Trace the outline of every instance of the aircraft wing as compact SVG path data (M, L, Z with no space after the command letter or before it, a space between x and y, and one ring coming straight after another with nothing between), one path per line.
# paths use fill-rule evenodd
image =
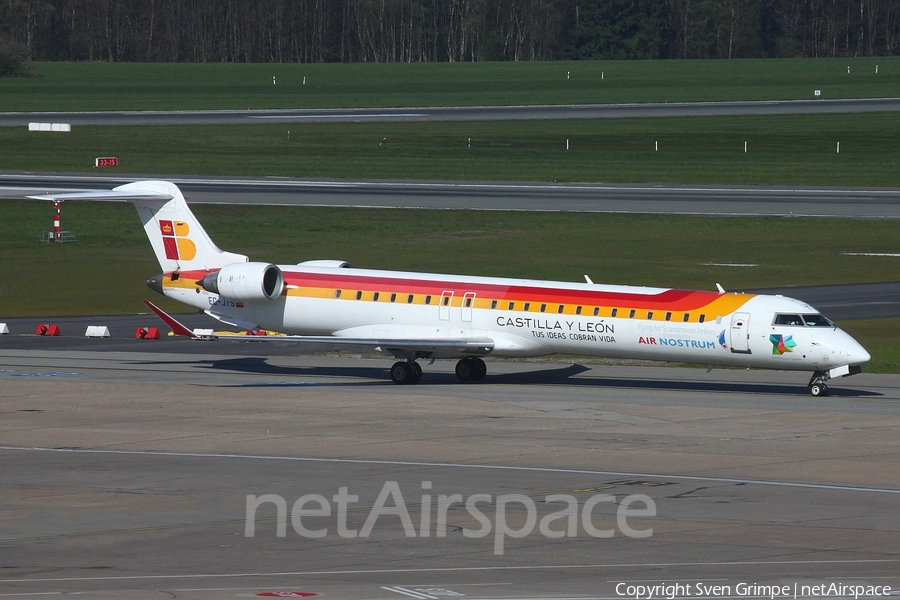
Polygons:
M375 350L387 354L398 356L411 352L427 354L474 355L485 355L493 351L494 341L488 338L458 338L428 339L402 338L396 339L362 338L335 336L313 336L274 335L270 336L228 336L235 341L294 343L304 345L308 351L354 351L359 352Z
M488 338L447 338L433 339L401 338L393 339L325 336L271 335L273 336L230 336L219 338L234 341L281 343L293 343L305 346L307 351L378 351L389 355L401 356L411 352L427 354L476 355L486 355L494 349L494 341ZM198 334L146 299L145 304L178 335L194 338L210 338Z

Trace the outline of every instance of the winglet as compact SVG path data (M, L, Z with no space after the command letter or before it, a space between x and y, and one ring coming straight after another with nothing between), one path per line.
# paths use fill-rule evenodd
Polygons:
M197 338L198 336L191 330L148 300L144 300L144 303L177 335L186 336L192 338Z

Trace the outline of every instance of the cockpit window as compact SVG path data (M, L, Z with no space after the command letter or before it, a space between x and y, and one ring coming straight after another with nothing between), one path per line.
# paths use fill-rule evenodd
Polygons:
M827 318L820 314L804 314L802 316L804 321L807 326L822 327L833 327L833 323Z
M775 318L774 325L787 325L800 326L804 324L799 314L778 314Z

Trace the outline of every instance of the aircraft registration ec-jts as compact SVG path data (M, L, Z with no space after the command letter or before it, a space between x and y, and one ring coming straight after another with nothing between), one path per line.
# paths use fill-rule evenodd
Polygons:
M871 356L859 343L808 304L788 297L734 293L627 286L577 283L359 269L339 260L312 260L289 266L250 261L246 256L223 251L214 244L190 210L178 186L164 181L139 181L108 190L49 194L30 198L55 201L72 200L126 201L134 203L164 273L147 280L152 290L200 310L219 321L247 329L275 330L287 335L239 339L273 343L298 343L315 350L376 350L399 359L390 369L391 379L398 384L417 383L423 374L417 359L457 359L456 374L463 381L481 380L488 370L482 356L533 357L557 353L813 372L808 386L813 396L825 396L829 379L856 374ZM147 303L177 334L196 335L149 302Z

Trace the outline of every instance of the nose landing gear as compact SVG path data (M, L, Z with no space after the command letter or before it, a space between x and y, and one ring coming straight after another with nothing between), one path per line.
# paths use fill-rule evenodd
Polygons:
M812 376L808 385L808 387L813 397L825 397L828 393L828 388L826 384L828 377L826 371L815 371Z

